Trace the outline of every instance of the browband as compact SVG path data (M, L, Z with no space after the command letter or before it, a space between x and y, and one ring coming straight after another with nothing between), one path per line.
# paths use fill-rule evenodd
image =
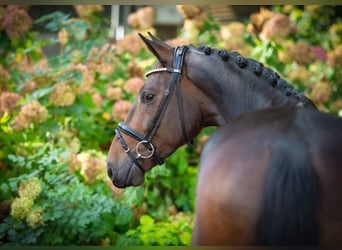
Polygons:
M177 73L181 74L181 70L180 69L176 69L171 67L163 67L165 68L160 68L149 70L151 71L146 72L144 76L147 77L152 74L154 73L165 72L173 73Z

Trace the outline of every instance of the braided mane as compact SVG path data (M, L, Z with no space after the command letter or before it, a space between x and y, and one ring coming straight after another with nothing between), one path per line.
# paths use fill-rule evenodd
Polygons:
M225 62L230 62L236 64L240 68L252 72L255 76L259 77L264 80L265 83L284 94L284 95L288 97L292 97L303 103L304 106L310 106L315 107L312 101L303 94L296 89L289 83L279 76L279 74L271 69L265 66L261 63L253 59L244 57L239 53L235 51L231 52L228 52L225 50L214 49L208 46L200 46L196 49L203 52L206 55L217 55Z

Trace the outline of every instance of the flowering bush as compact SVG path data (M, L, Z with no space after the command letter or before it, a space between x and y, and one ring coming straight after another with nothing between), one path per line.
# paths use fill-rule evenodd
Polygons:
M336 103L340 103L341 93L342 95L341 84L342 74L337 65L340 57L336 56L341 45L341 34L338 30L342 22L333 6L306 6L302 7L286 5L286 6L276 6L273 11L266 9L261 9L259 13L251 14L251 21L247 26L246 42L253 47L249 56L256 58L270 67L281 73L281 75L311 98L320 110L335 113L341 112Z
M26 104L21 107L20 112L15 118L14 122L13 129L17 130L24 129L28 128L31 124L35 122L40 123L44 122L48 117L48 110L43 106L36 100L32 100L32 101Z
M28 31L32 26L32 20L31 18L23 7L15 5L8 5L5 10L1 6L3 15L1 19L2 23L0 27L1 28L5 29L7 36L11 39L15 39L20 37Z
M113 130L119 121L124 119L143 82L143 73L154 64L155 59L146 49L136 32L153 31L154 7L143 8L130 15L127 21L131 29L124 39L115 43L107 40L109 21L102 17L103 6L74 6L79 18L72 18L61 12L50 14L33 21L24 6L0 6L0 171L0 245L59 245L68 244L91 245L189 245L192 230L198 157L212 129L206 129L196 140L196 148L181 147L164 164L147 172L144 186L121 190L112 185L106 174L106 154L114 134ZM180 5L176 7L184 19L184 25L178 36L168 42L174 46L191 43L195 45L205 44L230 50L237 50L245 56L255 58L277 71L309 96L321 110L335 113L342 112L342 73L340 69L342 64L342 24L333 6L277 6L272 9L262 8L244 22L234 22L220 26L206 11L204 7L192 5ZM31 29L33 23L57 34L57 39L40 39ZM60 51L58 55L47 57L43 52L43 46L59 43Z

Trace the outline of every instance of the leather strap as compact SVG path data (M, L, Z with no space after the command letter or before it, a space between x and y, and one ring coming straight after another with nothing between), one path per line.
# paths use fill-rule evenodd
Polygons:
M164 71L171 73L170 79L169 80L168 87L165 91L162 99L158 107L155 115L150 125L146 135L144 136L135 130L129 127L122 122L119 123L117 128L115 131L121 145L125 151L140 169L144 172L144 170L139 163L140 158L132 153L121 134L121 132L133 138L139 142L144 141L148 142L143 144L147 147L150 145L153 147L152 141L160 124L175 88L177 89L177 101L179 112L182 132L184 140L186 143L190 144L186 131L184 119L184 115L182 98L180 88L181 71L183 66L185 54L188 48L187 46L176 47L174 54L172 68L169 67L151 70L144 75L147 75ZM157 164L163 164L164 160L154 151L152 155L153 158ZM147 149L151 151L148 147Z

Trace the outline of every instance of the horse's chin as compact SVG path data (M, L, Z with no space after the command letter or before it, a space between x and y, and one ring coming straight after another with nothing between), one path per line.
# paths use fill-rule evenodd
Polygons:
M123 188L131 186L138 186L143 184L144 180L144 172L132 162L131 163L126 165L126 167L115 167L114 164L108 163L108 174L111 179L111 180L114 185L115 186L119 188Z
M135 165L133 166L134 170L133 169L130 176L132 177L129 179L127 179L126 184L128 184L130 186L139 186L143 184L144 180L144 173Z

